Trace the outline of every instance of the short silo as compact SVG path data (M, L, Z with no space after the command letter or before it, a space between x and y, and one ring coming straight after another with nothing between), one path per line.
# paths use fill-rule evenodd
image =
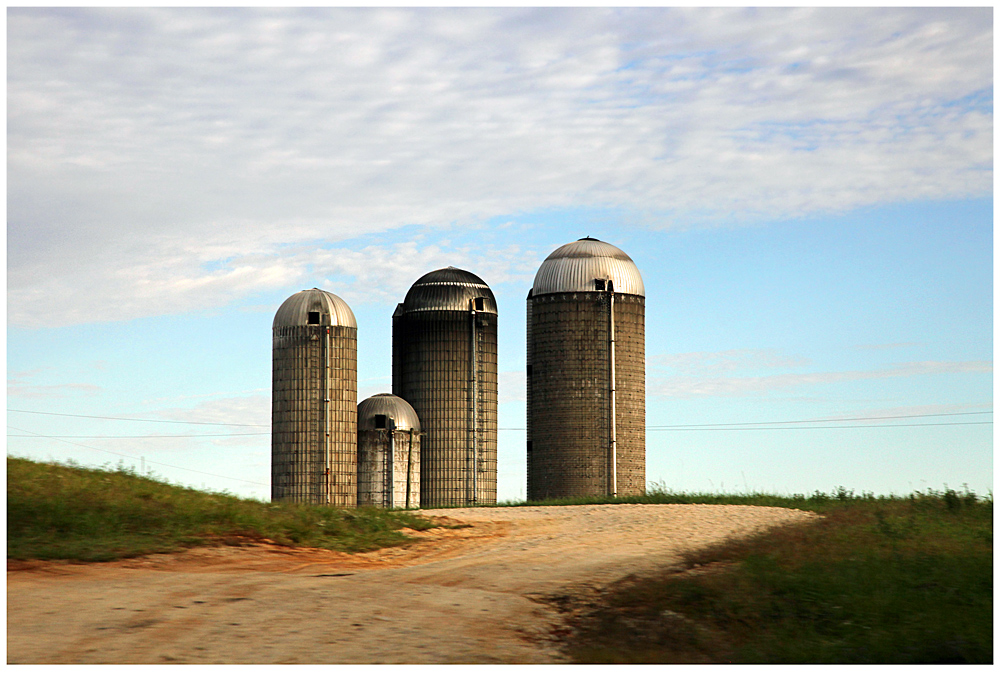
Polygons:
M411 404L419 417L423 433L420 473L422 507L447 507L496 504L497 473L497 307L493 293L482 279L467 271L449 267L428 273L415 282L393 315L393 392Z
M645 405L644 286L639 270L628 255L615 246L588 237L557 248L540 266L527 300L527 500L592 495L633 495L645 492Z
M272 500L321 505L355 506L357 499L357 323L349 306L337 295L314 288L294 294L278 308L273 325L272 428Z
M418 508L420 500L420 422L414 409L401 397L383 393L368 398L358 405L358 506Z

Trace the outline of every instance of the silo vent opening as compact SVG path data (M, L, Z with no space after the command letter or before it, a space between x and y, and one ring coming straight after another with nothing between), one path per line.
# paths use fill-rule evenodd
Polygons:
M475 309L477 311L485 311L485 307L486 299L485 297L478 297L474 299Z
M314 324L318 325L320 322L320 311L309 311L308 314L308 324L312 325Z
M374 416L375 422L375 429L387 429L387 416L384 414L377 414Z
M595 282L595 291L606 291L606 280L600 279L595 279L594 284Z

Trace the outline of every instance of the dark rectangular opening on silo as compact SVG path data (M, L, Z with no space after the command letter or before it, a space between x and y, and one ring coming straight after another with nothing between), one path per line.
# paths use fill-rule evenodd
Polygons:
M595 291L606 291L606 281L601 279L595 279Z
M477 297L475 300L475 311L485 311L485 304L486 298L481 297Z
M309 311L308 314L308 324L320 324L320 311Z
M527 375L530 376L532 375L532 365L527 365L526 369L527 371Z
M529 440L527 442L527 450L528 452L532 452L532 442L533 441Z
M387 429L387 416L383 414L378 414L374 416L375 420L375 429Z

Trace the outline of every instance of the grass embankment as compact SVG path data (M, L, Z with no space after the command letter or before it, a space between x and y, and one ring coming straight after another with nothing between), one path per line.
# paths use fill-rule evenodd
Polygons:
M433 527L433 522L409 513L371 508L346 509L260 502L218 493L207 493L172 485L123 469L109 471L7 458L7 555L15 559L62 559L80 561L104 561L152 553L169 552L198 545L215 544L241 545L267 540L286 546L321 547L350 553L401 544L411 540L396 530L406 527L421 530Z
M577 663L993 663L992 541L992 499L954 491L915 493L906 498L858 496L842 489L833 495L771 497L761 494L723 497L676 495L669 502L764 504L812 510L824 515L817 522L779 528L765 534L686 555L682 568L619 584L590 610L570 616L566 649ZM632 502L657 502L652 495Z

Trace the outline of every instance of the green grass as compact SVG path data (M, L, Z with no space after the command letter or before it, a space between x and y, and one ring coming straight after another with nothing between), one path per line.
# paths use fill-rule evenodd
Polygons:
M802 495L782 496L757 492L722 494L679 492L658 488L654 485L653 490L641 495L612 497L604 495L546 499L535 501L509 501L497 503L501 507L521 507L608 504L715 504L784 507L811 510L828 507L830 499L847 494L856 499L875 497L869 495L858 497L842 489L830 496L817 492L809 497Z
M777 498L754 494L721 497L683 496L666 502L765 504L814 510L824 517L813 523L779 528L768 533L686 555L682 567L651 577L621 582L590 608L569 616L566 649L577 663L993 663L992 545L992 497L979 498L971 492L933 491L902 497L857 496L841 488L833 494Z
M211 544L239 545L269 540L281 545L325 548L352 553L400 544L412 540L397 530L405 527L424 531L434 523L410 513L370 508L351 509L271 503L242 499L224 493L206 493L165 483L127 469L97 470L71 465L45 464L8 456L7 463L7 558L86 561L105 561L152 553L170 552L192 546Z

